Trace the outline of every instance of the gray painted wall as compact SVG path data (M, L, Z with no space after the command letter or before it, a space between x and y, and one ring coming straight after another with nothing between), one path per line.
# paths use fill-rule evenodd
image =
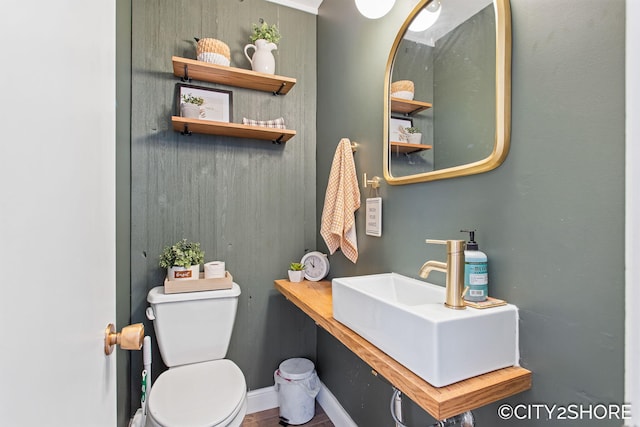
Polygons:
M434 122L434 159L435 169L443 169L481 160L489 156L493 150L495 139L495 43L495 14L494 9L491 4L436 42L434 65Z
M203 0L140 0L132 3L131 234L131 322L145 322L148 334L155 338L151 323L144 316L147 290L162 284L164 273L158 266L158 257L163 247L183 238L199 241L206 253L206 260L223 260L242 290L228 358L236 362L244 373L250 390L273 385L273 372L283 359L298 356L315 358L315 330L313 322L290 304L274 289L273 280L285 277L289 262L300 260L306 248L315 248L316 58L316 16L259 0L229 1ZM219 38L230 46L233 66L249 69L250 65L242 52L253 23L260 19L278 24L283 37L276 54L276 73L297 78L297 85L285 96L276 97L269 93L192 81L197 85L233 90L234 123L244 116L257 119L284 117L288 127L297 130L297 135L285 144L274 146L271 142L204 135L182 136L171 129L174 88L179 80L172 75L171 55L195 58L194 36ZM141 355L135 353L131 361L131 400L135 411L139 395ZM154 379L164 368L157 350L154 355Z
M533 372L533 388L507 402L556 404L623 403L624 297L624 6L623 0L547 1L512 0L513 46L512 148L504 164L494 171L475 176L401 186L382 185L381 192L384 201L383 238L365 236L363 215L357 214L360 258L354 266L339 253L331 257L331 277L393 271L416 277L419 266L427 259L445 260L441 247L426 246L424 238L463 238L460 228L475 227L480 248L489 255L490 293L520 306L521 364ZM360 17L351 1L323 0L318 21L318 85L317 216L319 220L335 145L342 136L361 142L356 157L357 172L382 176L383 73L393 39L403 20L417 2L413 0L399 0L389 15L373 22ZM393 424L387 408L392 388L369 373L368 367L326 333L319 331L317 343L318 368L321 378L360 426L385 426ZM479 425L622 425L621 421L499 421L496 404L475 411ZM422 425L434 421L415 405L405 404L409 425ZM442 274L430 279L443 284ZM319 248L325 250L321 237L317 237Z

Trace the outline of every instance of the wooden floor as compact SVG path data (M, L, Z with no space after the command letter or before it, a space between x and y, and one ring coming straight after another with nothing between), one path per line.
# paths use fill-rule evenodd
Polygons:
M272 409L252 414L245 416L241 427L275 427L286 426L286 423L280 424L279 412L279 408ZM306 427L334 427L334 425L319 405L316 404L315 417L307 423L300 425Z

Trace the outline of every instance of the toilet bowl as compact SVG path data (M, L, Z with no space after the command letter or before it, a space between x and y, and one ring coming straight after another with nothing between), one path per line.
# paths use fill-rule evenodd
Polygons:
M232 362L227 359L200 363L173 368L160 375L152 387L147 402L147 426L154 427L179 426L188 427L240 426L246 412L246 385L244 377L239 368Z
M247 410L247 390L244 375L235 363L225 358L233 327L240 288L234 283L232 289L176 294L164 294L164 287L156 287L149 292L147 299L152 309L147 315L153 321L161 357L169 369L158 376L152 385L147 400L147 427L240 427Z

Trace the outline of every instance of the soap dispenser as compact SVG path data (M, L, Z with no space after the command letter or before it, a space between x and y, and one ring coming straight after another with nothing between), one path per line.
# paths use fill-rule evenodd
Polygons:
M464 271L464 286L469 288L465 294L464 299L468 301L475 302L485 301L488 296L488 260L486 254L480 251L477 243L475 240L475 230L462 230L460 231L469 233L469 240L466 245L464 253L465 258Z

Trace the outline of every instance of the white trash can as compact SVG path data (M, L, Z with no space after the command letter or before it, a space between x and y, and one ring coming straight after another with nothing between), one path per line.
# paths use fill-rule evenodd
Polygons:
M287 423L293 425L297 425L306 423L314 417L315 411L315 398L320 390L320 382L315 371L313 362L307 359L301 358L292 358L284 361L279 365L279 369L274 372L275 388L278 395L280 417Z

